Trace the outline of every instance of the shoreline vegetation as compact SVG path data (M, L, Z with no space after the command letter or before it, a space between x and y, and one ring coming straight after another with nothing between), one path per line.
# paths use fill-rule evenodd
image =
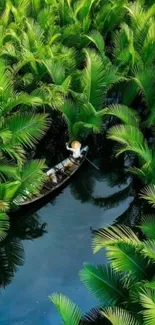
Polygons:
M155 200L155 155L154 150L155 140L155 4L153 0L44 0L0 0L0 114L1 118L0 131L0 240L6 240L10 225L9 212L16 209L20 200L26 193L30 196L38 193L45 180L44 170L48 161L38 149L46 147L53 160L66 155L64 143L78 140L87 145L93 140L97 151L98 138L101 144L106 138L114 149L114 160L122 156L125 172L132 175L135 183L135 194L142 203L139 237L129 228L120 225L96 232L93 243L106 248L110 268L87 266L80 274L82 280L100 300L102 312L96 310L81 322L82 313L63 296L55 295L51 298L62 315L64 325L90 324L98 323L101 313L112 325L153 325L155 320L154 247L154 217L142 218L144 208L147 203L154 214ZM121 285L122 294L118 289L115 297L114 290ZM58 151L59 147L60 157L56 158ZM110 284L107 289L105 282ZM97 204L102 204L101 199Z

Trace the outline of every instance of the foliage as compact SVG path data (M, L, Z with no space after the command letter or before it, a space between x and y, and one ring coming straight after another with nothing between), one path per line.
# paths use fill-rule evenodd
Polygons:
M155 285L154 281L155 271L154 266L155 256L154 252L155 238L155 232L151 231L155 226L154 218L149 216L144 216L139 227L144 232L142 237L147 236L145 241L140 240L133 230L126 226L113 226L95 231L93 242L93 248L95 252L105 247L107 257L109 262L109 266L97 266L84 264L84 268L80 271L80 278L96 299L100 303L100 307L91 311L81 319L80 324L91 324L91 320L95 324L102 316L105 324L107 319L109 324L118 325L122 324L129 325L129 324L136 325L148 325L154 324L155 316L154 312L155 300ZM72 313L78 311L78 307L70 301L64 296L54 294L52 301L56 306L62 318L63 324L79 324L79 319L75 318L72 321ZM77 315L81 316L81 312Z

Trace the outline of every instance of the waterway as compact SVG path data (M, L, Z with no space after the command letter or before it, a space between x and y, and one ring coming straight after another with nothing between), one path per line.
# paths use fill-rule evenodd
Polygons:
M93 161L100 167L100 171L95 170L91 165L85 164L73 179L69 186L64 189L57 197L30 217L13 220L10 235L7 241L0 246L0 271L1 283L5 284L5 288L1 287L0 308L0 325L58 325L62 324L55 308L49 300L48 295L54 292L60 292L68 296L81 307L84 313L97 304L79 279L78 272L82 268L83 262L96 263L102 264L106 263L105 251L93 255L91 246L92 238L92 233L91 229L96 229L110 225L121 215L129 209L133 199L128 190L131 180L125 177L118 163L119 174L116 166L107 173L103 160L98 160ZM19 267L18 264L24 264Z

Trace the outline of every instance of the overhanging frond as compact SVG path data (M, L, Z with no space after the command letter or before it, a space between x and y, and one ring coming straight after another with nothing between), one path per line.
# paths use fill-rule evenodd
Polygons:
M56 307L61 317L62 321L64 325L70 324L75 325L79 325L79 323L82 317L82 313L78 307L78 306L73 303L73 302L63 295L61 294L54 293L49 296L49 298L51 301Z

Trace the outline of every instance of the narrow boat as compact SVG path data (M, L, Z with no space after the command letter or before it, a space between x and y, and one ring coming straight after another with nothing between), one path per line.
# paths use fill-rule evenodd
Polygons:
M81 157L77 159L70 157L57 164L57 165L48 170L46 174L46 179L44 184L39 193L39 194L31 196L31 198L27 190L25 193L25 198L21 198L23 199L18 203L19 208L22 207L30 206L38 201L40 201L44 199L44 198L56 193L59 190L65 187L70 179L78 170L81 166L85 160L89 149L88 146L86 146L82 148L81 153Z

